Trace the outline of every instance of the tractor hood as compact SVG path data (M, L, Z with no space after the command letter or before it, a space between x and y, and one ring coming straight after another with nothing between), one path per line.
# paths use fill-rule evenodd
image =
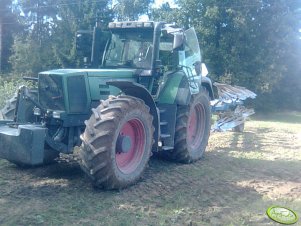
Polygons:
M40 75L47 75L52 74L64 76L80 75L87 74L89 78L90 77L102 77L115 79L118 78L131 78L135 75L136 71L135 69L126 69L123 68L119 69L60 69L41 72Z
M39 103L46 109L65 111L75 113L80 113L91 109L88 106L91 101L98 101L102 99L107 99L109 95L117 95L121 92L119 88L106 84L110 81L120 81L137 82L137 70L121 68L122 69L62 69L46 71L39 74Z

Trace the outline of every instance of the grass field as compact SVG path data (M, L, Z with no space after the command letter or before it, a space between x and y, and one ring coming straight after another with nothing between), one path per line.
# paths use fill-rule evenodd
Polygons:
M177 164L158 159L152 158L143 178L138 184L122 191L112 191L94 190L76 162L67 158L60 159L60 163L49 166L31 169L21 169L4 160L0 160L0 225L277 225L265 215L266 209L272 205L281 205L292 208L301 216L301 113L292 112L258 116L247 122L244 133L229 132L212 134L207 150L203 159L191 165Z

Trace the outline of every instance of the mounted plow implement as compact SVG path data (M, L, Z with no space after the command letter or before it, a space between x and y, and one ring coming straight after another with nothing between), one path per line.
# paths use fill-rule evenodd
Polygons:
M213 114L216 114L218 118L214 125L211 128L212 131L217 131L221 132L229 130L233 130L241 133L244 129L244 124L248 117L255 113L254 109L248 109L243 106L243 101L249 98L253 99L256 98L256 94L249 90L244 87L237 86L233 86L225 84L215 82L213 85L217 88L219 98L211 101L212 110Z

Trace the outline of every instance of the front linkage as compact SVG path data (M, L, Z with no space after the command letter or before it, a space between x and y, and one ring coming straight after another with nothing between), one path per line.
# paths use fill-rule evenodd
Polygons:
M52 162L57 156L58 158L60 152L67 153L71 153L76 140L79 142L79 128L76 129L72 128L63 128L60 121L54 119L51 111L45 109L39 104L37 89L30 89L21 85L14 99L15 101L12 105L11 102L9 112L14 112L14 114L3 114L4 120L0 120L0 158L6 159L20 166L34 166L46 164ZM67 134L65 133L71 133L77 135L78 139L74 137L66 142L61 142L66 138Z

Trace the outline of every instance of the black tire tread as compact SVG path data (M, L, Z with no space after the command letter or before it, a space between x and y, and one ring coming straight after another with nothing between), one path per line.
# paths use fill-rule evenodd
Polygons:
M17 98L17 93L16 93L8 100L7 100L5 105L1 110L1 114L3 119L7 119L12 120L14 117L14 112L16 108Z
M149 107L145 105L143 101L137 98L123 95L118 97L110 96L107 100L101 101L99 106L94 110L89 120L86 121L86 127L85 131L81 136L82 144L80 150L80 165L83 170L89 177L91 179L94 186L109 189L120 189L135 183L140 178L142 174L130 181L125 182L120 180L114 173L112 166L111 150L115 148L113 140L114 134L119 124L119 120L129 109L140 108L145 114L149 123L152 125L153 118L149 113ZM151 133L153 134L154 130L153 126L151 126ZM149 149L151 150L151 145ZM150 157L150 152L148 157Z
M186 163L190 163L194 162L198 160L202 157L208 143L210 132L211 109L210 107L208 91L202 88L197 96L192 96L191 103L187 106L179 106L177 112L176 120L175 137L175 145L173 150L163 151L161 155L166 159L178 162ZM198 95L202 95L206 100L208 105L204 107L206 107L208 119L203 119L207 124L205 128L205 133L203 137L202 146L199 154L197 157L191 155L186 141L187 135L187 126L189 115L191 104Z

